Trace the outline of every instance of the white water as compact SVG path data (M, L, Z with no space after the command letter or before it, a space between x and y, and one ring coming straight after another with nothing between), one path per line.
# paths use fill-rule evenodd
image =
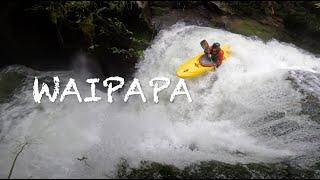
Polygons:
M15 99L9 103L1 105L0 177L5 178L7 176L19 143L25 141L25 136L30 143L18 158L12 177L53 178L70 177L75 178L106 177L113 176L120 158L126 158L133 166L138 164L141 159L172 164L180 167L203 160L217 160L230 163L267 162L277 162L287 158L296 159L299 164L307 164L315 157L319 157L320 138L319 125L310 120L307 116L298 114L301 110L300 100L304 97L291 87L290 81L286 80L288 69L295 69L320 73L320 61L316 57L293 46L275 41L264 43L258 40L216 29L178 24L169 29L161 31L150 48L145 51L145 56L138 65L135 77L139 79L148 101L145 105L140 98L130 98L128 103L122 102L128 86L122 94L114 95L114 104L106 103L106 93L96 92L105 100L92 104L78 103L75 97L67 97L63 103L51 103L46 100L39 105L34 103L32 93L33 77L36 76L52 78L55 74L65 81L74 76L74 72L38 72L21 68L30 78L21 93L15 95ZM168 101L178 79L175 75L175 69L187 59L202 51L199 42L206 38L210 44L215 41L232 46L232 57L213 74L186 81L193 100L192 104L184 97L177 97L173 104ZM148 86L148 81L157 76L164 76L171 79L171 86L160 94L160 104L153 104L152 88ZM76 81L83 97L89 94L91 88ZM269 117L276 113L284 115L276 120ZM84 156L88 158L85 163L76 159Z

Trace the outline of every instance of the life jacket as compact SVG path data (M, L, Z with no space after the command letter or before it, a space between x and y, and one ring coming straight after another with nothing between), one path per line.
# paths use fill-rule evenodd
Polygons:
M213 49L212 48L210 49L211 59L216 65L218 67L221 65L224 58L224 52L221 48L218 53L219 54L214 55L213 53Z

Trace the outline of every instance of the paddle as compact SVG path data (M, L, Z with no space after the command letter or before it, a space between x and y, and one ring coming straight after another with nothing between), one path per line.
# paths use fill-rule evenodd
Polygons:
M202 40L200 43L201 47L203 48L205 53L208 54L209 54L209 45L207 41L206 40Z

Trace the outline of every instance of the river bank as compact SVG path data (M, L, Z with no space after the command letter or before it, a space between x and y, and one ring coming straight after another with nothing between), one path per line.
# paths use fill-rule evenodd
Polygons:
M211 1L209 2L185 2L178 5L169 2L165 3L158 2L151 5L152 13L152 20L156 28L160 29L169 27L179 21L183 21L187 23L201 26L205 26L224 29L231 32L241 34L250 37L257 37L265 41L273 39L293 44L308 51L315 54L319 54L320 52L319 46L320 32L319 28L320 26L319 18L320 10L318 2L275 2L273 1L260 3L255 1L251 2L227 2Z

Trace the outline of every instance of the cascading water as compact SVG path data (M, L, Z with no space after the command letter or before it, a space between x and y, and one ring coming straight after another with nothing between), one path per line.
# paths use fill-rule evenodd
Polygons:
M294 88L287 76L292 76L300 88L304 88L319 96L320 86L320 61L315 56L286 43L281 43L275 40L265 43L257 39L249 38L222 30L196 26L189 26L179 23L168 29L160 32L137 66L135 77L139 79L148 103L143 103L139 97L130 97L127 103L122 102L127 88L121 93L113 95L114 101L111 105L106 102L106 93L97 90L97 95L104 99L96 103L79 103L75 97L67 97L63 103L51 103L45 96L40 105L34 102L32 94L34 75L46 82L51 82L53 76L58 75L64 87L69 78L76 78L78 88L82 97L90 96L90 89L73 71L55 72L40 72L18 66L9 67L1 72L19 71L28 77L19 92L15 94L11 101L0 105L0 141L0 177L7 177L13 160L21 144L26 141L29 143L18 158L12 177L52 178L71 177L76 178L113 176L120 158L126 158L132 166L138 165L141 160L147 160L170 164L181 167L194 162L214 160L230 163L269 162L277 162L288 160L307 167L320 157L320 125L301 112L301 100L306 96ZM199 41L206 38L210 44L215 41L231 45L232 57L215 72L199 78L185 80L194 102L190 103L183 97L177 97L173 103L169 102L170 95L178 81L174 71L186 60L202 51ZM171 86L159 94L160 103L153 103L153 90L148 83L153 77L163 76L171 79ZM303 83L303 77L294 71L315 74L307 76L314 83Z

